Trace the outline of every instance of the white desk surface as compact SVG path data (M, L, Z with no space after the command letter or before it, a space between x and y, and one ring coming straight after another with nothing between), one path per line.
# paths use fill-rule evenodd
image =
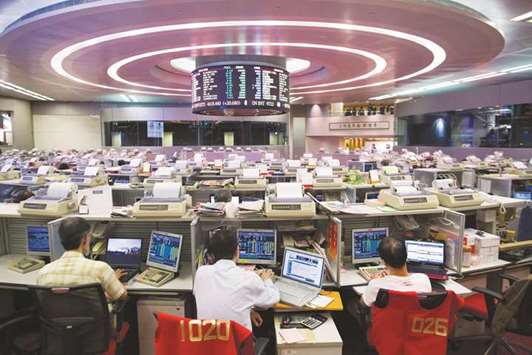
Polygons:
M479 176L480 179L497 180L508 180L514 181L522 180L520 181L527 180L532 180L532 177L528 176L522 176L510 174L501 174L503 175L495 174L491 174L487 175L483 175Z
M525 207L529 202L530 201L507 197L495 195L490 195L483 192L480 192L481 195L485 200L490 201L496 202L505 207L512 208Z
M21 217L20 213L18 211L19 204L17 203L0 203L0 217Z
M341 217L351 216L355 216L374 217L399 216L406 215L412 215L435 214L443 214L446 208L440 207L428 209L410 210L398 210L391 207L387 206L388 211L383 211L377 208L372 206L367 206L363 204L363 209L358 213L349 214L340 212Z
M454 291L456 295L464 295L471 294L473 291L462 285L452 279L449 279L445 281L437 282L444 286L446 290L450 291ZM367 286L368 285L360 285L362 286L357 286L353 287L354 291L358 294L362 294L365 290Z
M503 267L513 264L510 262L499 259L497 261L489 263L485 263L473 266L467 267L462 267L462 271L461 269L462 274L467 274L485 271L492 269L504 268ZM451 272L448 274L455 274L455 272Z
M495 209L499 207L499 202L485 201L479 206L469 206L450 208L445 208L447 209L458 212L473 211L491 209Z
M350 184L346 183L346 188L359 189L379 188L383 188L388 187L388 185L383 183L382 183L378 182L380 183L368 184Z
M311 344L316 347L321 347L340 346L342 345L342 341L335 324L330 314L328 313L321 313L322 315L328 317L327 321L314 330L306 329L299 329L303 334L309 331L309 338L313 339L295 343L286 343L279 332L282 319L282 315L275 315L274 319L274 323L276 335L276 342L278 347L307 348Z
M191 266L187 263L182 265L180 270L179 277L174 279L160 287L155 287L137 282L131 281L126 287L127 291L133 293L151 293L155 294L166 293L176 293L180 291L191 291L193 282ZM23 274L8 269L8 267L11 263L23 257L25 255L2 255L0 258L0 288L5 287L17 287L24 288L28 286L35 286L39 270Z

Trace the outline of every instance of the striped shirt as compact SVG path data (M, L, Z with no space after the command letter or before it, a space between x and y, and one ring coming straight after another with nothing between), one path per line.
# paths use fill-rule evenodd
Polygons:
M37 284L41 286L58 287L69 287L92 283L100 283L104 291L111 300L116 300L126 291L125 288L115 275L114 271L107 263L100 261L96 261L85 258L82 253L75 251L66 251L59 259L41 268L37 280Z

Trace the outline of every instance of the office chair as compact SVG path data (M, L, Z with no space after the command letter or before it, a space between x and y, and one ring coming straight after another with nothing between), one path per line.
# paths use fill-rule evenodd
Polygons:
M176 354L201 355L205 354L228 355L263 355L269 342L267 338L259 338L254 340L250 330L233 321L209 320L200 320L182 317L174 315L162 313L157 313L153 315L156 317L158 324L155 341L155 355L172 355Z
M511 275L501 273L500 278L509 281L510 286L503 294L486 288L474 287L473 291L483 294L487 310L487 315L484 319L488 328L487 334L451 338L451 344L454 348L458 348L461 342L484 341L489 344L483 355L488 355L493 351L495 354L501 347L513 355L519 354L516 349L532 355L532 350L518 344L512 344L503 337L507 333L511 333L523 336L532 337L532 275L526 279L520 280Z
M371 325L368 337L369 344L375 347L379 355L421 355L430 353L431 355L446 354L448 335L452 330L459 310L463 307L463 299L457 296L451 291L442 291L420 294L413 292L400 292L380 289L374 304L371 309Z
M39 332L37 315L35 309L25 309L15 313L7 318L0 320L0 349L2 350L2 354L27 355L40 355L40 332Z
M128 329L128 323L118 324L118 333L113 335L112 320L105 294L100 284L94 283L66 288L41 287L37 286L31 288L37 307L37 312L41 327L42 342L41 342L42 354L53 355L89 355L101 354L114 355L117 351L117 347L124 339ZM117 308L111 313L119 313L122 308Z

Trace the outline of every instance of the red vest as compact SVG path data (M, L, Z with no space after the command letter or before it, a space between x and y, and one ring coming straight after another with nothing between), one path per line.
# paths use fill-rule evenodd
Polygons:
M458 312L463 307L463 299L457 296L450 290L444 301L434 309L425 309L419 303L418 295L414 292L407 292L387 291L389 295L388 304L383 308L372 306L372 323L369 335L370 341L377 350L380 355L445 355L447 351L447 337L453 328Z
M177 354L198 355L203 355L207 354L216 355L254 355L254 345L251 331L237 323L232 321L208 320L196 320L162 313L158 313L158 326L156 334L155 343L156 355L173 355Z

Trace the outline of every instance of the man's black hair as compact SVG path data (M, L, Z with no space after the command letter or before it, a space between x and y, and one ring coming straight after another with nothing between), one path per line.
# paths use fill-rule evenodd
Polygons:
M208 245L208 252L213 256L216 261L223 259L232 260L238 246L238 242L236 232L232 230L223 227L214 231L210 237Z
M80 246L83 238L90 229L90 224L80 217L69 217L62 221L59 227L59 232L61 243L64 249L68 251L78 249Z
M378 247L378 251L379 255L384 262L388 265L394 268L399 268L403 267L406 263L407 257L407 252L405 242L401 239L393 237L385 237L380 243Z

